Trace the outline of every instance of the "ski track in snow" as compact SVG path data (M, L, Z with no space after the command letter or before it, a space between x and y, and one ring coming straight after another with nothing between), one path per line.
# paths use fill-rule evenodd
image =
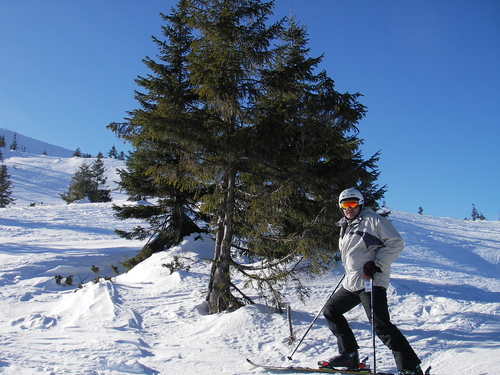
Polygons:
M233 312L210 315L206 314L204 298L208 283L210 267L202 258L211 258L213 243L207 235L198 240L191 236L178 246L154 255L129 272L95 284L89 281L96 276L89 270L92 265L100 267L100 275L112 276L110 265L117 265L127 256L134 256L143 243L118 239L113 230L131 228L140 222L115 220L111 205L124 203L124 195L113 192L114 202L98 204L83 203L66 205L57 194L65 190L73 173L84 159L41 157L21 155L5 159L13 181L16 204L0 210L0 297L2 312L0 319L0 374L260 374L265 372L248 364L244 358L267 364L311 366L336 354L336 345L322 317L314 325L291 362L286 359L297 343L289 345L289 329L286 314L271 313L261 301ZM499 374L500 292L500 222L474 222L393 211L390 218L405 240L406 248L394 265L392 282L388 292L392 320L404 333L423 361L423 368L432 365L434 374ZM324 276L307 280L311 293L305 304L299 301L292 287L282 290L291 306L294 334L299 340L341 277L342 269L336 269ZM371 331L361 306L347 314L361 347L361 356L372 355ZM396 371L391 352L377 340L377 370ZM172 272L162 265L172 261L176 255L184 262L192 261L190 270ZM54 275L73 276L73 286L56 285ZM114 168L123 166L123 162L105 159L111 177L116 175ZM82 289L75 288L78 282L85 284Z

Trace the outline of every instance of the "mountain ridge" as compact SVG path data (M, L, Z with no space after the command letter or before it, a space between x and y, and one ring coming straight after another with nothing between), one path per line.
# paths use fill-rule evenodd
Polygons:
M6 147L4 153L4 159L10 151L10 147L13 141L15 135L18 146L18 151L20 152L38 155L48 154L48 156L63 157L70 157L73 155L74 151L55 145L29 137L14 131L4 128L0 128L0 136L5 136Z

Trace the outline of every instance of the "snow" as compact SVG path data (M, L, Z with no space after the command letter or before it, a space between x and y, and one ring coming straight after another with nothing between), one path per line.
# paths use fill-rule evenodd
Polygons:
M0 374L260 374L265 372L247 363L245 358L272 365L314 366L318 360L336 355L336 345L322 317L317 320L291 361L286 359L298 342L288 345L290 334L286 314L271 313L262 301L230 313L206 315L204 298L208 283L210 267L204 258L211 258L213 243L209 237L189 237L180 245L154 255L127 273L114 277L110 265L119 266L119 262L135 254L142 246L141 242L124 240L117 237L113 230L132 228L138 221L119 221L113 217L112 205L125 203L126 196L113 190L113 203L76 203L67 205L58 195L67 188L71 177L82 162L95 160L52 156L44 156L26 153L3 152L13 184L15 204L0 210L0 346ZM422 360L424 369L432 364L434 374L499 374L500 290L500 222L475 222L392 211L390 218L405 240L406 248L394 265L391 286L388 291L392 320L404 333ZM292 312L292 323L295 336L300 339L342 275L342 269L334 269L327 275L306 280L312 291L305 303L300 302L292 287L283 290ZM371 355L371 331L361 307L347 314L361 346L361 356ZM390 351L377 340L377 370L397 371ZM104 159L109 174L108 185L115 188L116 168L123 168L123 161ZM174 255L191 269L172 272L165 265L173 261ZM100 267L100 275L112 277L110 281L90 282L96 275L89 269L93 266ZM73 285L66 286L55 282L54 275L73 276Z
M61 157L71 157L75 150L70 150L41 141L18 133L4 128L0 128L0 136L4 137L6 145L6 148L1 150L4 154L8 153L11 146L15 136L18 147L16 148L26 153L42 155L44 153L50 156Z

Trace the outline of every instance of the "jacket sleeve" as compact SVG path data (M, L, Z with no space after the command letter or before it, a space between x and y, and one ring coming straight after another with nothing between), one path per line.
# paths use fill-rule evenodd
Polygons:
M383 272L390 268L391 264L396 260L404 248L404 242L401 236L389 220L384 217L380 217L377 228L377 233L383 244L377 251L375 260L375 264L382 269Z

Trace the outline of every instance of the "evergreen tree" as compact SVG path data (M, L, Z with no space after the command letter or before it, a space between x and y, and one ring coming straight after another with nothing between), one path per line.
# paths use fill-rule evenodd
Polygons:
M2 147L3 149L6 145L5 136L1 135L3 136L0 136L0 161L3 160L3 153L1 149Z
M15 199L11 198L12 190L10 176L8 172L7 165L6 167L3 163L0 167L0 208L4 208L15 201Z
M486 218L483 213L478 211L474 204L472 204L472 208L471 217L472 221L481 220L486 220Z
M241 272L269 303L280 309L279 285L286 282L299 281L300 272L319 273L334 262L335 224L340 216L336 201L339 193L346 187L357 186L366 195L367 205L374 206L385 190L376 186L378 153L366 160L362 157L356 124L364 116L365 108L358 101L359 94L341 94L335 91L334 83L325 72L314 73L322 58L308 58L306 32L291 19L266 26L266 21L272 10L272 2L244 0L227 1L219 0L181 0L170 16L163 16L167 24L163 29L167 41L159 43L161 64L146 58L145 62L154 74L136 81L148 92L135 94L142 108L132 111L125 123L108 125L118 136L130 142L134 149L127 162L128 172L121 171L121 187L136 198L147 196L161 198L164 222L177 201L181 216L171 220L202 213L215 237L215 247L207 298L210 313L235 308L252 301L230 281L233 270ZM133 212L136 218L142 212L146 220L155 220L154 211L140 208ZM238 263L236 259L259 263L258 267L245 263ZM118 208L118 214L126 213L127 207Z
M87 198L91 202L107 202L111 201L110 190L105 189L106 177L104 177L105 169L102 160L98 157L91 166L85 162L83 162L70 181L70 184L67 191L61 194L60 195L63 200L69 204L75 201Z
M479 215L479 213L474 204L472 204L472 208L471 217L472 221L476 221L478 219Z
M70 180L70 184L67 191L61 194L60 195L63 200L69 204L75 201L84 199L86 197L88 198L93 186L92 179L92 174L90 166L87 163L83 162Z
M106 188L107 177L105 177L106 169L103 162L101 158L97 157L91 166L91 170L93 186L92 192L88 199L92 202L109 202L112 200L111 195L111 190Z
M118 155L117 151L114 145L113 145L109 152L108 153L108 157L111 158L116 159Z
M10 149L12 151L16 151L18 149L17 134L16 132L13 137L12 144L11 142Z
M333 82L323 71L315 75L314 70L322 58L308 58L308 53L305 28L301 27L292 19L288 19L280 35L280 43L269 67L261 70L261 81L267 95L260 96L256 102L253 120L254 136L251 145L252 163L243 167L242 179L238 184L238 190L250 193L252 198L248 202L244 195L238 198L238 207L244 203L245 210L239 209L235 221L241 223L234 233L239 242L245 241L248 245L241 253L252 259L268 259L268 270L260 277L262 265L256 269L233 262L235 267L246 273L253 271L251 279L255 287L262 292L266 291L271 303L279 305L280 295L275 286L284 281L297 280L295 272L287 272L285 266L293 270L307 269L308 273L321 273L330 262L336 245L331 231L338 218L336 195L347 186L359 185L367 197L367 204L373 206L383 191L377 188L374 182L378 176L375 166L379 154L364 162L357 148L362 142L354 137L357 132L355 124L364 114L364 107L355 100L360 95L340 94L335 91ZM295 265L279 262L280 258L289 261L294 254ZM299 282L296 290L304 290ZM350 131L352 136L344 137Z
M81 157L82 155L80 148L79 147L73 152L72 156L75 157Z

